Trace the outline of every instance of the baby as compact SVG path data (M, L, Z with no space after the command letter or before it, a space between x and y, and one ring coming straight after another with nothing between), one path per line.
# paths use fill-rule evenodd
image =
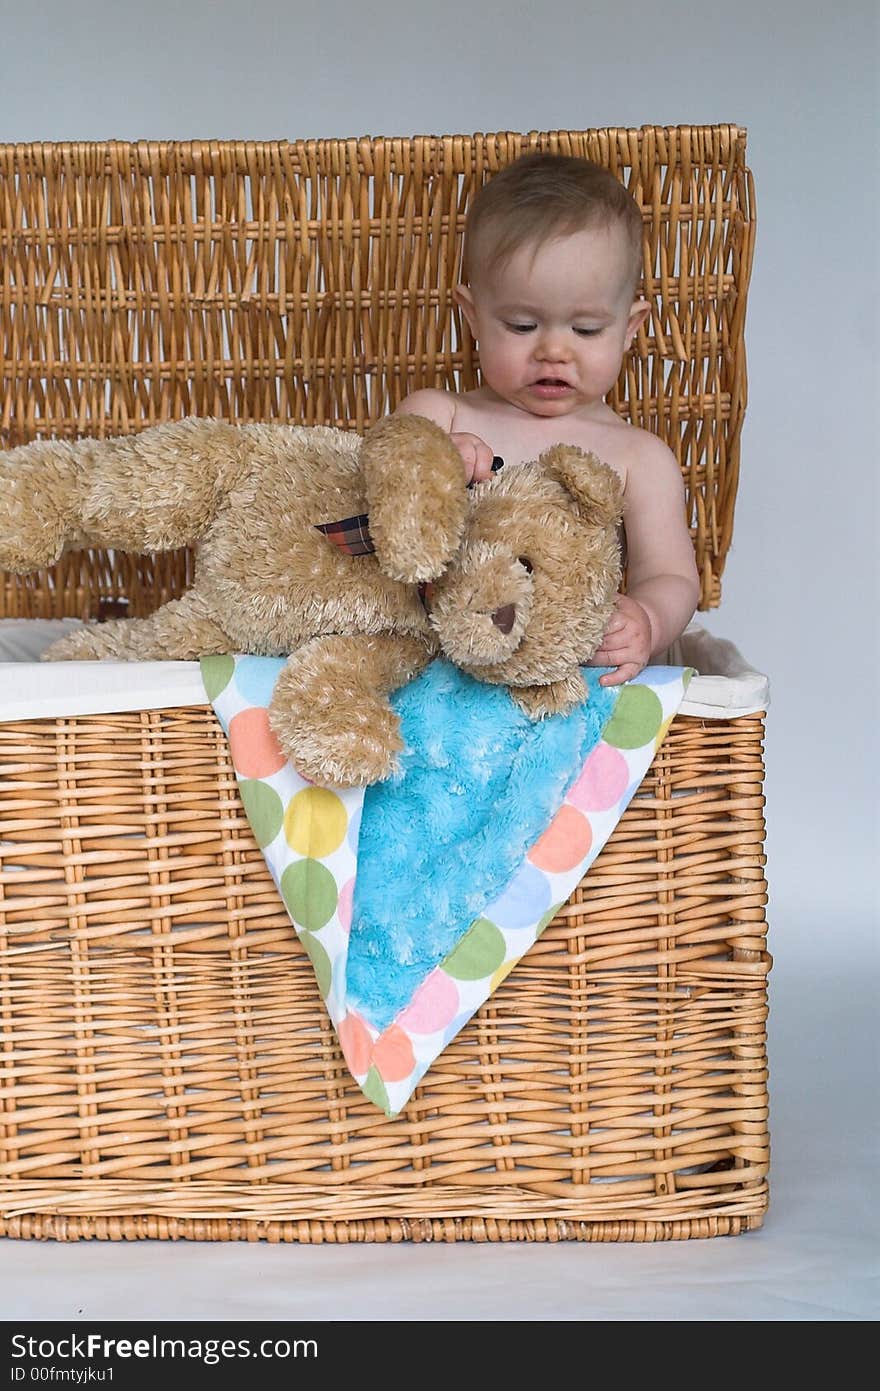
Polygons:
M540 153L523 156L490 180L477 195L467 221L464 252L464 279L453 292L479 348L483 386L459 395L432 388L411 393L394 413L426 416L448 431L463 459L469 481L487 478L495 454L507 463L532 459L554 443L568 443L593 453L616 470L623 481L628 583L590 664L616 668L600 678L603 685L618 684L633 677L681 634L697 606L699 583L687 524L681 473L673 453L656 437L623 421L605 402L636 331L649 314L649 304L635 297L641 269L642 225L637 203L610 172L586 160Z

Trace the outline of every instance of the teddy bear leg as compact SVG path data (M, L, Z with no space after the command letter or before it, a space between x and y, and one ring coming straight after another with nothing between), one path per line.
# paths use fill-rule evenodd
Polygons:
M380 635L328 636L312 639L293 653L278 679L269 708L270 723L285 753L302 775L315 782L339 786L360 786L383 780L396 771L402 745L398 718L387 699L388 693L414 678L428 665L432 654L420 639L384 633Z
M145 618L112 620L102 623L92 623L65 636L47 649L42 659L52 661L72 660L79 661L107 658L124 661L175 660L194 660L204 655L231 651L234 645L225 633L210 617L202 600L196 595L186 594L181 599L170 601Z
M7 452L0 452L0 570L25 573L56 562L72 529L71 516L76 506L77 492L70 445L63 442L42 441Z
M588 689L584 680L578 671L567 677L552 683L510 689L511 696L529 718L536 721L555 714L568 714L588 698Z
M222 500L242 471L241 432L236 426L221 420L189 418L152 426L135 435L100 440L84 438L73 441L40 440L0 453L0 570L27 572L56 562L64 550L95 546L133 552L163 551L190 544L206 534Z

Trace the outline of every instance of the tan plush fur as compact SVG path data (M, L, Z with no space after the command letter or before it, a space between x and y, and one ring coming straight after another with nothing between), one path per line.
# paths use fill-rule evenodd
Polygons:
M461 547L432 594L431 619L445 656L483 681L509 685L515 698L532 718L567 712L586 697L587 689L578 669L597 649L613 608L620 578L620 560L617 530L622 508L622 485L612 469L574 447L558 445L545 452L537 461L508 466L472 491Z
M386 697L417 674L438 650L479 678L508 685L533 719L571 707L586 694L578 669L599 643L620 579L615 527L621 513L620 487L612 470L574 448L558 446L533 463L512 466L467 492L460 458L446 434L430 421L409 416L382 420L364 436L328 428L259 424L236 427L217 420L191 419L150 428L135 436L104 441L40 442L0 454L0 568L24 571L54 562L64 550L94 545L141 553L198 543L193 588L149 617L86 626L50 648L49 659L191 659L221 650L295 656L276 684L269 719L286 753L307 778L339 785L370 783L393 773L401 746L398 721ZM368 512L376 556L349 556L315 527ZM434 580L429 616L415 582Z

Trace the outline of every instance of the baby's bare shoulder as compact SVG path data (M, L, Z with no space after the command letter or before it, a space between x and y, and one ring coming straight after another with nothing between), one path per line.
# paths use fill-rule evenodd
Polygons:
M674 456L664 443L654 435L623 420L609 409L603 418L589 421L586 426L564 441L577 444L588 452L592 452L617 470L628 489L631 478L635 480L642 476L668 472L670 465L677 468Z
M627 474L673 474L680 476L679 465L672 450L656 435L639 427L632 426L623 422L624 428L618 435L616 440L617 446L626 464Z
M448 431L451 431L455 415L457 398L455 394L436 388L423 388L410 393L396 408L394 415L416 414L430 419Z

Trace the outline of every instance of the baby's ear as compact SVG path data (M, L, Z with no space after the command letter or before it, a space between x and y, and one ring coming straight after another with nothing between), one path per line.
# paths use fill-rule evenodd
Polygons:
M538 462L550 475L563 485L575 500L579 510L586 520L598 526L617 524L621 519L623 507L623 486L617 472L599 460L594 454L585 452L574 446L559 444L543 452Z
M453 301L463 313L471 330L472 337L476 340L478 336L477 331L476 311L472 293L469 287L463 284L458 284L453 289Z

